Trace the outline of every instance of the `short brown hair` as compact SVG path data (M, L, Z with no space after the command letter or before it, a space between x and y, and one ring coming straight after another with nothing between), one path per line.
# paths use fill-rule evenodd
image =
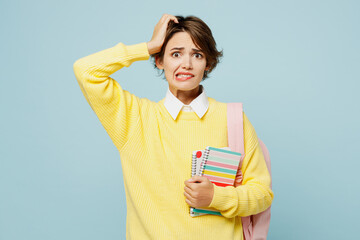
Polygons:
M206 66L210 68L204 72L203 81L207 78L209 73L215 68L220 61L221 56L222 57L223 53L222 51L218 51L216 47L216 43L211 31L207 24L200 19L194 16L189 16L185 17L181 16L176 16L179 23L176 23L172 21L169 22L164 41L160 52L153 54L154 64L156 69L156 65L155 61L157 57L162 62L167 42L172 38L175 33L182 32L187 32L197 47L198 47L204 52L206 59Z

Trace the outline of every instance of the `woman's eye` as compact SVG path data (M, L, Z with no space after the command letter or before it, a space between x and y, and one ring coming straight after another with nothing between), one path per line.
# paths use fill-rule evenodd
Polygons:
M198 58L202 58L203 56L203 55L199 53L195 53L195 57Z
M181 55L177 52L175 52L171 54L173 55L171 56L175 57L179 57Z

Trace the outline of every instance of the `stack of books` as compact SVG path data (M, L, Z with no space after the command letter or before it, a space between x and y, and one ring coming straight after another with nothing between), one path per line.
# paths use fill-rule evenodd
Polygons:
M192 171L191 175L205 176L213 183L218 186L224 187L229 186L233 186L240 161L241 157L241 153L230 151L229 147L223 148L206 147L206 150L198 150L193 152L192 157ZM221 213L217 211L209 210L211 209L195 208L190 207L190 216L194 217L204 215L206 214L221 215Z

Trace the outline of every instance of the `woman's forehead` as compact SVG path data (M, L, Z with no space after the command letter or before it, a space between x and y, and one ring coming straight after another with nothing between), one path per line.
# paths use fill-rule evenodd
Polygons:
M176 32L168 42L166 48L167 51L176 50L185 50L194 49L198 51L200 50L193 41L190 35L186 32L178 32L177 34Z

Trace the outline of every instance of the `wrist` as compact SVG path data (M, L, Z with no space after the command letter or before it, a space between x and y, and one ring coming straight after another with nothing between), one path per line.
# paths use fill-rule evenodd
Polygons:
M147 42L148 51L150 55L157 53L161 50L161 47L157 47L156 44L151 41Z

